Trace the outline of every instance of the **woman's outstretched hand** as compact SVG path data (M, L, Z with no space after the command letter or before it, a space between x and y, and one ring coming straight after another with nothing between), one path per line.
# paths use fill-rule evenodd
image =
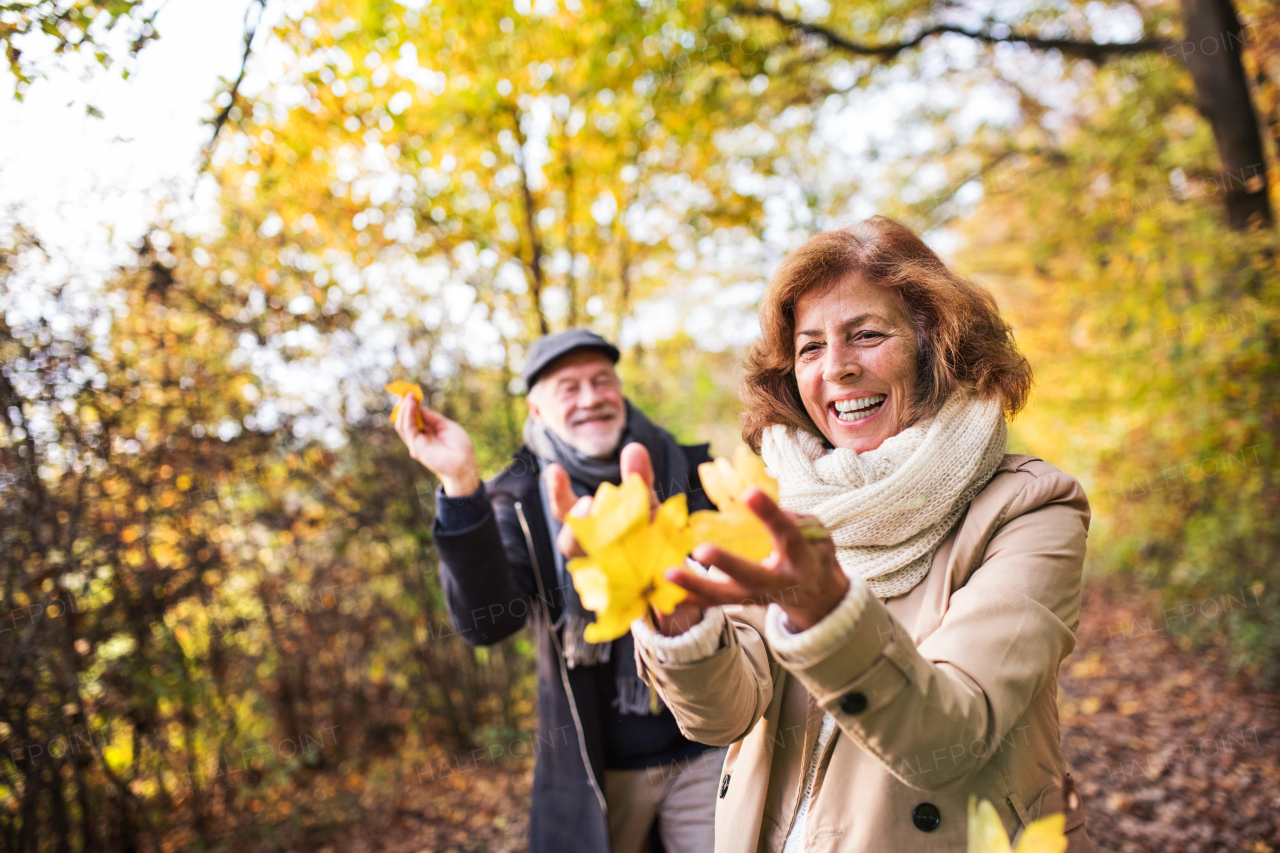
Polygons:
M770 531L775 545L774 553L760 563L749 561L710 544L700 544L693 552L694 560L718 569L728 577L698 576L677 570L669 570L665 577L690 592L690 598L682 605L695 604L702 608L719 605L775 602L782 607L792 627L799 632L809 629L836 608L848 591L850 581L838 564L834 545L829 537L814 541L806 537L794 514L785 511L759 489L749 488L743 499L748 508L757 515Z

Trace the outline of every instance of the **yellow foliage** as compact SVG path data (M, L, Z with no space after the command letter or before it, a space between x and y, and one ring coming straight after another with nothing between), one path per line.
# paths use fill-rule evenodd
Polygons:
M739 445L735 451L732 463L722 457L699 466L699 477L708 496L717 506L719 511L706 510L693 513L690 519L690 532L695 543L709 542L749 560L758 561L764 559L773 549L772 538L764 524L742 503L741 498L748 487L755 486L777 501L779 497L778 483L766 471L763 461L744 445Z
M663 613L670 613L687 593L664 577L665 570L682 564L692 545L687 528L688 516L685 494L678 494L665 501L650 520L649 491L638 474L630 474L620 487L605 483L599 487L589 517L566 519L588 556L571 560L567 566L584 607L596 613L596 621L584 632L586 641L597 643L613 640L629 631L631 621L644 616L649 605Z
M754 486L765 492L776 502L779 498L779 488L776 480L767 473L763 460L744 445L738 445L735 450L732 463L723 457L699 465L698 470L703 487L710 499L722 510L728 509L729 505L739 503L742 495L748 487Z
M968 853L1064 853L1069 845L1065 837L1065 815L1058 813L1029 824L1020 837L1016 848L1012 848L1006 831L993 805L987 799L977 803L976 797L971 797L968 809Z
M765 471L763 463L745 447L738 448L732 464L724 458L699 466L699 474L710 498L720 507L719 511L705 510L688 515L685 494L676 495L664 502L650 520L649 490L639 475L631 474L620 487L603 482L595 495L590 516L566 519L588 557L571 560L567 566L584 607L596 613L597 621L588 627L584 636L590 642L606 642L626 634L632 621L645 616L649 604L662 613L669 613L687 596L684 590L663 577L667 569L681 566L696 543L709 542L751 560L761 560L772 551L772 540L766 527L739 499L748 486L756 486L777 500L778 484Z
M407 394L411 394L420 405L423 399L423 393L419 384L402 381L396 381L385 386L385 390L399 399ZM420 412L415 412L416 425L420 429L425 429L426 425ZM397 402L390 416L392 423L396 422L401 402Z

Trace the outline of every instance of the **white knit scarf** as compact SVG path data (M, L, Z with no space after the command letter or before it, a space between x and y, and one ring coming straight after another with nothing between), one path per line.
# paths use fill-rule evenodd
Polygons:
M980 400L966 393L953 394L935 418L918 423L885 440L879 448L862 453L847 449L828 450L818 436L776 424L766 430L762 440L762 458L780 486L780 504L784 509L816 516L832 534L840 564L847 574L864 578L875 596L885 599L910 592L927 574L936 549L967 506L993 476L1003 456L1007 432L1000 400Z

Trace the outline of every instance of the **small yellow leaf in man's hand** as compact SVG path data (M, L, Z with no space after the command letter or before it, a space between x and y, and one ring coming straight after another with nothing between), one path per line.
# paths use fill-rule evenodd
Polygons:
M418 384L401 381L396 381L385 386L385 390L397 398L397 402L390 416L392 424L396 422L401 404L400 400L407 394L412 394L419 405L423 400L423 393L421 388ZM426 424L420 412L415 412L416 427L421 430L426 430Z

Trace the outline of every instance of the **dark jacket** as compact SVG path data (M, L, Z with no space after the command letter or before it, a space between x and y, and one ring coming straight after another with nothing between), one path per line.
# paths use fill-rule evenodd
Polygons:
M564 606L564 590L559 589L552 540L546 524L538 483L539 467L535 455L522 446L506 469L485 486L492 511L464 530L445 531L437 520L433 532L441 560L441 581L454 630L474 645L491 645L515 633L531 618L534 624L538 679L538 728L535 744L536 759L529 834L531 853L606 853L610 849L603 791L604 739L600 722L606 709L596 667L567 668L548 623L557 621ZM688 470L686 487L690 512L712 507L701 487L696 465L710 460L707 445L684 446ZM657 484L660 497L672 491Z

